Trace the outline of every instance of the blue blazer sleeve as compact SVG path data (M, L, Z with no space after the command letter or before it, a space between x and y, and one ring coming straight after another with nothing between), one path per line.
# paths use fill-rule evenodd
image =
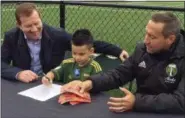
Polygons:
M9 38L7 34L5 34L4 42L3 43L1 47L1 76L2 78L11 79L15 79L16 74L22 70L22 69L15 67L10 65L12 58L11 54L12 56L11 46L11 42L9 42L13 39L10 37Z

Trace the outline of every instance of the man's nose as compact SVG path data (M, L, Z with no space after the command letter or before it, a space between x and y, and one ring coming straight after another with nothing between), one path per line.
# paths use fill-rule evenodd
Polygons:
M31 32L36 32L37 31L37 27L36 26L32 26L31 28Z
M147 44L149 43L149 37L146 35L144 39L144 43Z

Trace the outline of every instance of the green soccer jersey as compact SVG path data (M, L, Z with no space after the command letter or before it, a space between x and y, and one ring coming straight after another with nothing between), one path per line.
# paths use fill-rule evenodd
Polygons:
M61 65L52 70L52 73L53 71L55 78L53 79L61 81L64 83L67 83L73 80L80 80L84 81L85 79L91 75L98 73L102 71L101 66L100 67L99 63L92 59L90 59L89 63L82 67L81 67L75 62L73 58L68 58L70 59L62 60L64 61L60 64Z

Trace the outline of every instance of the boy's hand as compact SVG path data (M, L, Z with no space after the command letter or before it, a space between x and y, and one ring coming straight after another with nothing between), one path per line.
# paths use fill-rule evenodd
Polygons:
M42 82L43 84L49 86L47 85L51 85L54 78L54 76L53 72L48 72L47 74L43 73L44 76L42 78Z
M50 80L44 76L42 78L42 83L47 86L51 85L52 83L51 78Z
M47 85L49 85L49 80L47 78L43 77L42 80L42 84Z

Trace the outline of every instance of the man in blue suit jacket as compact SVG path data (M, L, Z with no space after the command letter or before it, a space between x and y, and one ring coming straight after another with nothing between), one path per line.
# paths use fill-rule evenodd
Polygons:
M2 53L1 58L1 74L2 78L8 79L17 80L28 83L34 80L36 80L41 73L46 73L52 69L60 64L64 58L65 51L71 50L71 35L69 34L62 28L58 29L52 27L42 23L40 15L34 3L21 3L16 9L15 15L17 23L17 27L5 33L5 37L1 49ZM129 53L111 44L105 42L99 41L94 41L95 52L107 54L112 55L123 58L123 57L127 58Z

